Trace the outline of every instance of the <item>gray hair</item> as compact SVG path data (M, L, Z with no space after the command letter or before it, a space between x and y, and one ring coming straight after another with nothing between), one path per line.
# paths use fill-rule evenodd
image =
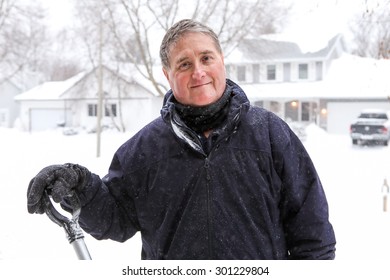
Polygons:
M166 33L162 41L160 48L160 57L162 64L163 68L170 69L170 63L169 59L171 48L173 45L177 43L182 36L190 32L201 33L210 36L212 40L213 40L218 51L222 54L222 49L217 35L212 29L205 25L199 22L189 19L184 19L174 24Z

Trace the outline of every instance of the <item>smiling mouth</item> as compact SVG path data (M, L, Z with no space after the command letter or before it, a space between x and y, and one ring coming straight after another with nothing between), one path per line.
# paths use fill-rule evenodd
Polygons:
M206 83L197 85L191 86L191 88L196 88L211 84L211 82Z

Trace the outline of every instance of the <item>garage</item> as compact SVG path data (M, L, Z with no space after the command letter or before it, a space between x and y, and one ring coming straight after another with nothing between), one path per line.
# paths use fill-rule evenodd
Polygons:
M30 131L40 131L54 129L58 127L58 125L64 123L64 122L66 118L66 112L62 109L39 109L33 108L31 109L30 110Z

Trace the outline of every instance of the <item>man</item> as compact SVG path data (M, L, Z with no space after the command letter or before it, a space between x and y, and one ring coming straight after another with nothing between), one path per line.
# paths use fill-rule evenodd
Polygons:
M140 230L142 238L142 259L333 259L335 255L335 238L333 229L328 219L328 205L321 183L314 166L302 144L286 123L273 114L263 109L251 106L245 94L239 86L225 77L224 59L218 39L213 31L200 23L190 20L181 20L169 29L162 42L160 52L164 73L171 87L165 96L161 117L148 124L118 149L114 156L107 175L102 179L84 167L75 164L55 165L46 167L31 180L28 190L28 212L33 213L44 213L42 195L45 190L66 209L70 211L68 199L75 194L79 197L81 204L80 226L97 239L111 239L123 242Z

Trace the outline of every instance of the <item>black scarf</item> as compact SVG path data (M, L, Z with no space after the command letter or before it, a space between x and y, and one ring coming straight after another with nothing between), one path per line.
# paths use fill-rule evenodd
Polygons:
M175 107L176 111L187 126L195 131L195 132L200 133L207 131L216 127L223 122L226 118L229 110L229 105L228 107L232 91L228 85L220 99L213 103L205 106L201 106L197 107L187 105L183 105L179 103L175 100Z

